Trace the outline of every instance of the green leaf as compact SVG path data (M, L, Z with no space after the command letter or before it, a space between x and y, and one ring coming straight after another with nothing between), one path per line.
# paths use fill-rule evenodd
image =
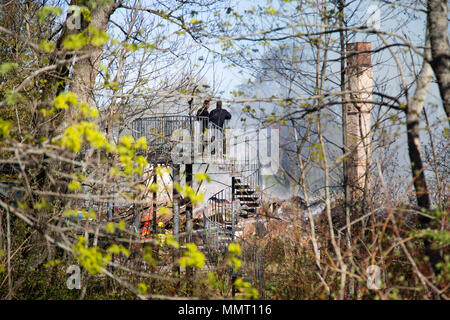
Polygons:
M89 41L89 37L88 37L83 33L79 33L77 34L73 34L68 36L63 42L63 47L68 50L76 50L81 49L87 45Z
M10 132L11 122L8 120L4 120L0 118L0 137L5 138L8 136L9 136Z
M69 190L72 191L77 191L82 190L82 186L81 186L80 182L79 182L76 180L72 180L68 185Z
M6 95L6 104L9 105L13 105L17 103L17 102L21 102L25 101L21 94L12 90L7 90Z
M157 193L159 190L158 184L154 183L153 183L148 187L149 191L150 191L154 193Z
M163 215L167 214L171 214L172 213L171 210L166 207L160 207L158 211L159 214Z
M40 48L46 52L48 53L53 51L55 48L55 44L51 42L46 40L42 40L40 44Z
M147 291L148 290L147 285L146 285L143 283L139 283L137 287L138 292L141 294L145 294Z
M44 6L39 12L39 22L42 23L44 22L46 17L51 14L56 15L58 15L62 13L62 9L58 7L48 6Z
M210 183L211 179L206 173L196 173L194 176L194 180L199 182L205 180L207 180L208 183L209 181Z
M115 229L114 223L111 222L107 224L105 228L105 230L109 233L114 233Z
M71 105L77 105L78 103L77 96L75 93L69 92L63 92L58 95L58 96L54 98L53 103L58 109L66 109Z
M136 149L141 148L143 150L147 149L146 137L144 136L140 137L137 141L136 139L135 147Z
M88 247L87 241L83 236L79 236L76 244L72 248L76 256L78 261L83 267L87 269L89 273L94 274L102 273L101 269L106 267L111 258L110 254L103 254L98 247Z
M180 266L187 267L192 267L203 268L205 263L205 257L203 253L199 251L198 252L197 246L193 243L187 243L186 246L186 250L183 257L179 259L179 262Z
M119 230L124 230L125 228L125 222L122 220L116 225Z
M91 41L92 45L97 46L101 46L108 41L109 37L106 33L105 31L98 29L95 28L90 26L88 29L91 34Z
M19 64L10 62L8 63L4 63L0 65L0 74L4 74L8 72L9 70L13 68L17 68Z

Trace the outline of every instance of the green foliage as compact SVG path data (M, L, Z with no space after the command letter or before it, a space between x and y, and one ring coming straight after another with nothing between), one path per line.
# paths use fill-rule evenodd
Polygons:
M110 222L106 224L105 229L108 233L114 233L116 230L116 228L120 230L124 230L125 228L125 222L123 221L118 222L120 223L116 223Z
M40 48L46 52L47 53L48 53L52 52L55 48L55 44L49 41L44 39L45 40L42 40L40 44Z
M258 299L258 293L257 289L253 288L249 282L244 281L240 278L238 278L234 283L235 288L242 294L238 296L238 300L243 300Z
M98 29L95 28L91 26L89 26L88 30L91 36L90 42L91 40L92 45L97 46L95 47L101 46L107 42L109 38L105 31Z
M138 292L141 294L146 294L148 289L147 285L143 283L139 283L137 287Z
M11 90L6 90L6 104L10 106L15 104L18 103L24 102L24 100L23 96L19 93L15 91Z
M107 250L108 253L112 255L113 254L118 254L116 255L122 254L126 257L129 257L130 253L130 251L122 245L112 244Z
M159 187L157 183L154 183L150 184L148 188L149 190L150 191L154 193L157 193L159 191Z
M65 129L63 136L60 141L61 146L69 149L74 152L80 152L83 144L84 144L84 140L89 143L91 143L93 147L100 149L109 149L111 146L102 132L98 131L97 126L93 123L85 121L80 122L80 123L72 125Z
M62 13L62 9L58 7L48 6L44 6L39 12L39 19L40 23L42 23L44 22L46 17L50 15L59 15Z
M79 33L77 34L72 34L67 37L63 42L63 45L65 49L74 51L77 50L84 48L89 42L89 37L87 36L83 33Z
M147 137L143 136L141 137L136 140L135 147L136 149L140 149L145 150L147 149L147 145L146 138Z
M68 189L71 191L78 191L82 190L82 187L79 181L75 180L72 180L68 185Z
M200 182L206 180L208 182L212 181L211 180L211 178L208 174L204 173L195 173L194 175L194 179L195 181Z
M91 209L87 210L83 208L83 209L76 210L68 209L70 210L65 210L63 214L66 217L72 217L77 218L80 216L81 216L85 219L96 219L97 217L95 211Z
M165 174L170 174L170 170L168 168L159 166L157 168L156 166L155 172L157 175L162 177Z
M146 158L140 155L136 155L136 149L146 147L146 141L144 136L143 139L139 139L135 144L133 136L126 135L121 137L117 146L113 150L119 154L119 158L121 163L121 167L114 167L110 170L112 175L127 177L125 176L142 175L144 167L148 165Z
M105 230L109 233L113 233L115 232L115 228L114 223L110 222L107 225L106 223Z
M105 31L90 26L82 32L75 34L71 34L64 39L63 44L65 49L74 51L78 50L83 49L89 44L98 47L103 45L109 40L109 36L107 35Z
M173 235L169 233L170 232L166 230L165 234L158 234L158 241L160 245L167 245L173 248L177 248L176 249L180 248L180 244L174 239Z
M198 193L191 187L187 185L180 186L178 183L174 184L174 188L185 198L189 198L189 199L193 205L197 204L198 203L202 203L204 200L204 194L200 192Z
M179 265L183 267L192 267L203 268L205 263L205 257L203 253L199 251L198 252L197 246L193 243L187 243L186 246L186 250L184 250L184 256L179 259Z
M152 266L156 266L157 261L153 257L152 251L152 247L150 246L148 246L144 248L143 253L143 258L148 264Z
M2 264L4 263L0 263L0 274L5 272L6 270L4 265ZM0 259L2 259L4 255L4 253L3 249L0 249Z
M11 121L5 120L4 120L0 118L0 137L5 138L9 137L11 125Z
M101 269L106 267L111 258L110 254L103 254L98 247L87 247L87 241L83 236L79 236L76 244L72 248L76 257L78 261L89 273L94 275L96 274L103 273Z
M0 74L5 74L10 70L13 68L17 68L18 66L18 64L14 62L10 62L8 63L2 63L0 66Z
M450 243L450 231L446 230L426 229L427 230L423 230L417 235L420 237L428 237L438 244L440 246L448 246Z
M62 261L57 259L56 260L52 260L47 262L44 266L46 267L44 268L49 268L54 267L60 264L61 264Z
M207 277L208 275L208 282L209 286L213 289L217 289L223 285L222 281L220 281L217 277L216 273L214 272L208 272Z
M237 258L241 256L241 249L239 245L234 243L230 243L228 247L228 251L227 262L229 266L233 268L234 272L236 272L240 269L241 265L241 261Z
M33 205L33 208L38 211L44 210L46 209L50 209L53 207L49 204L48 204L45 198L41 198L40 200Z
M171 214L171 210L166 207L160 207L159 209L159 213L160 215Z

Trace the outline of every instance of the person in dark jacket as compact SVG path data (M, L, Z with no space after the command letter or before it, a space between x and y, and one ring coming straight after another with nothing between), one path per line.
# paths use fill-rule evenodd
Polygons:
M225 155L226 151L226 146L225 135L223 131L223 128L225 120L229 120L231 119L231 115L227 110L223 109L222 108L222 101L218 100L216 104L216 109L212 110L209 115L209 121L219 127L222 132L223 148L223 152ZM215 154L215 150L213 150L212 154ZM214 138L213 136L213 140L214 142Z
M204 118L199 118L197 119L202 121L202 133L203 131L204 133L208 126L208 122L209 114L208 109L210 105L210 100L204 100L203 106L199 109L196 115L198 117L206 117Z
M222 129L223 129L224 121L227 120L231 119L231 115L227 110L223 109L222 108L222 101L218 100L216 105L216 109L212 110L209 115L209 121L213 123Z
M206 99L208 100L204 100L203 105L198 111L196 115L198 117L208 117L209 115L208 108L209 110L210 104L210 100Z
M202 148L202 154L206 146L205 135L205 131L208 129L209 113L208 109L210 105L210 100L206 99L205 101L204 99L203 105L198 111L196 115L198 121L201 121L201 128Z

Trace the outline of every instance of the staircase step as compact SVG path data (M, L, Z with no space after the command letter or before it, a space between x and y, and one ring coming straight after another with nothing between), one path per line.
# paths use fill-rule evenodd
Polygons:
M215 202L218 202L223 203L227 201L226 199L221 199L216 197L212 197L208 200L211 200Z
M251 189L248 189L244 190L236 190L235 193L237 195L253 195L255 192L256 191Z
M248 214L256 214L256 209L258 208L247 208L249 209L244 209L242 210L246 212L247 213L243 215L246 215L248 216Z
M245 181L243 182L235 182L235 184L234 184L236 188L250 188L252 187L251 183Z
M237 197L242 203L242 201L255 202L259 200L259 197L255 196L240 195Z
M241 205L242 209L246 209L246 207L251 208L253 208L260 207L259 203L255 202L243 202L245 203L241 203Z

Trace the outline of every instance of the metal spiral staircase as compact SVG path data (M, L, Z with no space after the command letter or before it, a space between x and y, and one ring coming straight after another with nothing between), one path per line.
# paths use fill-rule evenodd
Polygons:
M193 210L193 213L202 212L203 227L201 237L188 237L189 240L195 242L204 252L210 265L215 266L227 252L228 245L233 242L240 243L242 255L242 269L235 275L252 282L255 287L262 289L262 255L258 248L252 245L240 236L240 223L243 219L258 218L262 195L260 188L259 164L247 162L240 164L228 158L222 148L205 148L205 142L215 141L222 134L222 129L209 122L208 118L187 116L137 118L132 124L132 131L135 139L143 136L147 136L147 144L152 146L152 150L146 154L150 163L170 165L175 166L173 158L168 156L178 147L184 133L189 132L192 144L190 151L195 155L183 163L191 163L204 164L212 161L221 165L222 171L229 172L231 180L230 185L209 197L205 204L201 207Z
M250 282L259 289L260 294L262 294L263 278L263 264L261 250L241 236L237 236L243 231L240 228L240 221L251 218L257 218L259 214L258 210L261 205L261 193L258 186L259 176L258 166L251 165L238 172L234 171L232 177L232 185L217 192L208 199L207 205L203 207L204 248L210 262L217 262L220 255L226 254L226 250L229 244L233 242L238 243L241 248L241 256L242 266L238 273L234 273L234 277L240 277Z

